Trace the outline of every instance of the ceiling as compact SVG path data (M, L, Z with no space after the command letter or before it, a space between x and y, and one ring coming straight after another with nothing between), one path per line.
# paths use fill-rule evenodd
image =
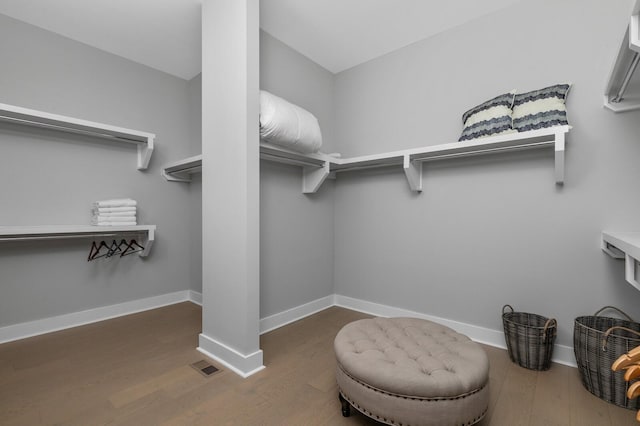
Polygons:
M337 73L405 46L513 4L520 0L260 0L260 12L261 26L265 31L332 72ZM0 0L0 13L187 80L198 74L201 68L200 14L201 0Z

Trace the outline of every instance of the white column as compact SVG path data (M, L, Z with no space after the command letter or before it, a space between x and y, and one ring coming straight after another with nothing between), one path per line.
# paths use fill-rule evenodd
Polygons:
M259 343L259 6L258 0L203 0L202 15L202 151L203 157L202 180L203 246L203 321L198 349L245 377L264 368Z

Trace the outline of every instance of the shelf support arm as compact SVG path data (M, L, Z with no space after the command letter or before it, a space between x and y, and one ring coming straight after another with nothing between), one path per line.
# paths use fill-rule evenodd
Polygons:
M629 29L629 48L636 52L640 52L640 16L636 14L631 16L630 20Z
M636 268L637 260L628 254L625 254L625 278L627 282L628 282L637 289L640 290L640 282L636 277Z
M422 162L413 161L410 159L410 155L406 154L403 159L403 169L411 190L415 192L422 192Z
M601 246L602 251L610 256L615 259L624 259L625 257L625 253L617 248L606 241L605 241L603 237L602 241Z
M151 250L151 248L155 239L155 230L150 228L147 232L147 237L146 241L144 245L144 250L139 253L140 258L141 257L147 257Z
M187 183L192 181L191 177L189 175L185 175L178 173L168 173L163 169L161 172L162 176L168 181L175 182L187 182Z
M560 185L564 185L565 171L565 131L560 131L555 133L555 178L556 184Z
M138 144L137 149L138 158L137 165L137 170L147 170L154 147L154 137L149 137L146 144Z
M330 163L331 162L327 161L320 167L303 166L303 187L302 192L306 194L316 193L319 188L325 180L330 174Z

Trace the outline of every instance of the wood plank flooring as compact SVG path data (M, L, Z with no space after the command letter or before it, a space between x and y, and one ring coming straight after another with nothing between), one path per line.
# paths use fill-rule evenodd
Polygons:
M339 425L379 425L357 412L348 418L342 418L334 376L336 366L332 346L335 335L344 324L368 315L339 308L331 308L262 336L261 341L266 369L245 380L225 369L205 378L189 365L204 358L195 348L200 330L201 308L188 302L111 320L0 345L0 425ZM576 369L556 364L547 372L528 371L510 362L505 351L485 346L491 362L490 379L491 400L488 413L480 426L546 425L605 426L637 425L634 412L611 405L593 396L583 388Z

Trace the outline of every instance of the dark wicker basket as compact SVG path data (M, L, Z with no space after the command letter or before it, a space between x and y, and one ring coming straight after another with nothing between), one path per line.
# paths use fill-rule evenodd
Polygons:
M628 409L640 409L640 399L628 399L626 393L629 383L624 380L624 371L612 372L611 367L615 360L630 350L640 345L640 324L635 322L625 313L615 307L607 306L598 311L592 316L580 316L575 319L574 328L574 351L583 384L588 391L606 401ZM629 320L599 316L604 309L614 309Z
M525 368L535 370L546 370L550 368L554 342L557 334L557 323L555 319L549 319L540 315L522 312L515 312L510 305L505 305L502 310L502 317L506 343L510 359L515 363ZM508 307L512 312L505 312Z

